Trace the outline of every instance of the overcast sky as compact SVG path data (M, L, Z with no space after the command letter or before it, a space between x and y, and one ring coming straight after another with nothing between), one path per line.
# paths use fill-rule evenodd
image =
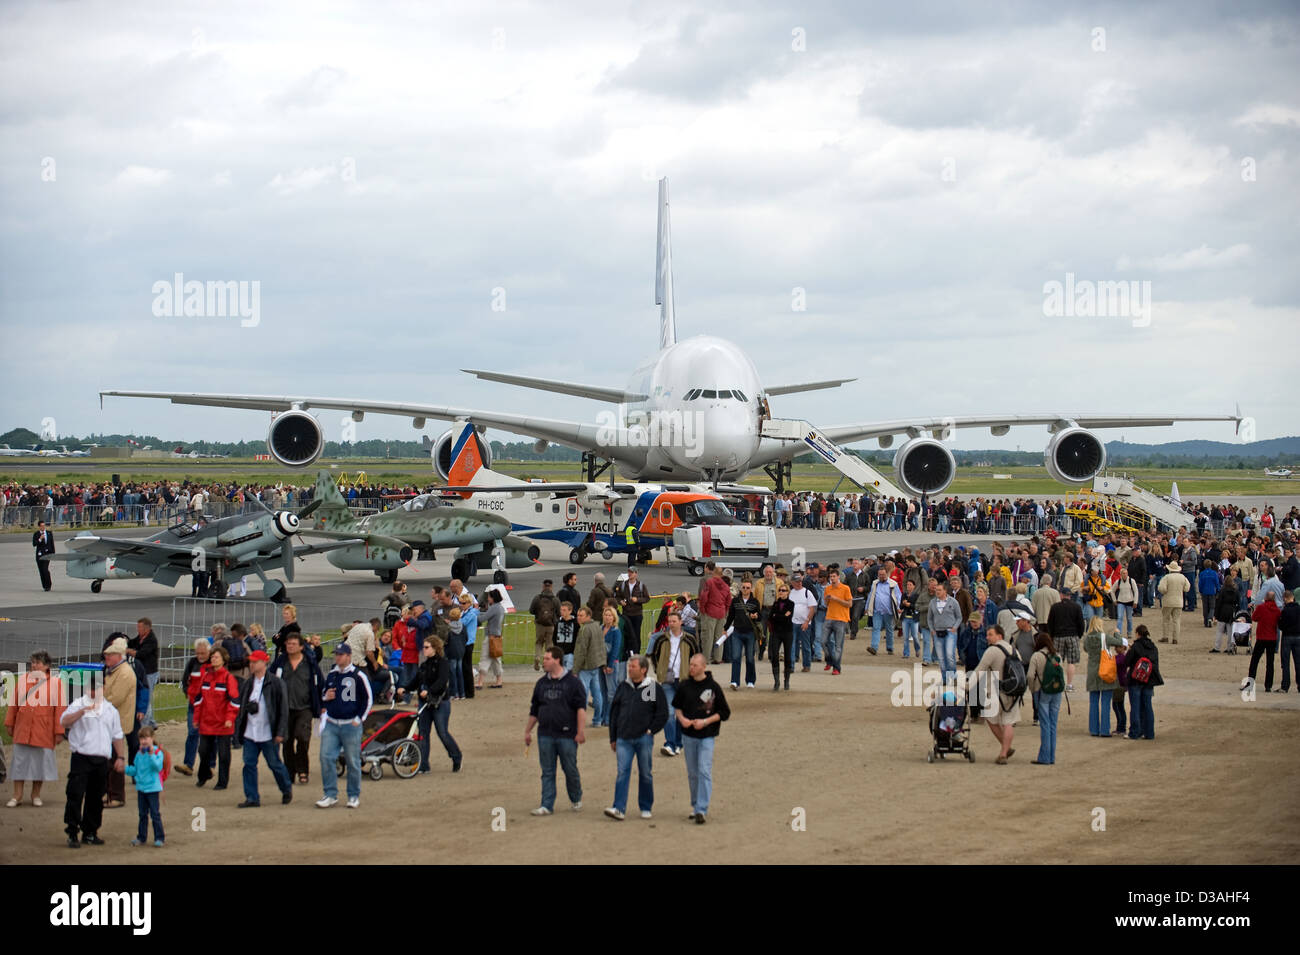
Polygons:
M827 425L917 415L1047 412L1230 413L1238 401L1262 438L1300 433L1295 366L1300 336L1300 15L1293 4L1044 4L728 4L709 14L679 3L6 3L0 10L0 286L2 429L54 419L61 434L132 431L181 440L248 438L265 433L267 415L96 397L99 389L219 391L407 400L591 420L604 405L481 382L456 370L475 367L618 386L658 342L653 289L656 177L670 176L678 335L728 336L748 349L766 383L858 376L841 390L775 399L774 412ZM155 282L185 280L260 282L257 327L233 317L155 316ZM1049 314L1045 284L1135 281L1134 315L1085 317ZM1128 431L1131 442L1233 437L1230 423ZM1015 429L1006 438L963 432L958 447L1041 447L1043 429ZM407 420L368 416L357 438L418 436ZM339 437L339 413L321 414L329 438ZM794 289L805 289L806 311L792 309Z

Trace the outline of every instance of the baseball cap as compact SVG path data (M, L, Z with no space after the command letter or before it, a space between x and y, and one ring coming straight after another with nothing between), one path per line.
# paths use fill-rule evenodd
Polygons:
M260 661L269 662L269 656L265 650L257 650L252 652L249 656L250 661Z
M346 655L350 657L352 653L350 646L347 642L342 642L335 647L334 652L335 655Z

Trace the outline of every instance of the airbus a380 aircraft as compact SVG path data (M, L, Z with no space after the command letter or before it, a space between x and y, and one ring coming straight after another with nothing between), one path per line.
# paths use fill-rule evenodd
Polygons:
M408 416L419 430L431 419L473 423L481 432L489 427L536 438L539 451L552 442L583 451L589 480L596 479L596 461L613 462L620 476L645 481L735 481L762 466L782 489L792 458L811 449L870 491L897 496L943 492L955 475L955 459L943 439L955 428L987 427L996 436L1016 425L1044 424L1051 435L1045 453L1046 470L1059 481L1081 485L1105 467L1105 447L1091 429L1169 425L1176 421L1241 421L1240 414L1195 416L1054 413L916 418L817 428L805 421L772 418L768 399L788 394L836 387L854 379L839 379L764 387L752 362L736 344L708 335L677 341L672 283L668 182L660 179L656 290L656 302L660 307L660 349L637 368L625 390L478 370L467 370L481 379L588 398L611 405L587 423L454 407L345 398L107 391L102 396L165 398L174 403L272 411L267 448L275 459L289 467L306 467L318 460L326 441L313 410L342 410L360 422L366 413ZM838 445L871 439L888 448L896 436L907 437L893 458L900 489L857 458L844 453ZM434 469L446 480L451 466L451 447L459 428L453 427L430 445ZM484 466L491 467L490 445L478 437Z

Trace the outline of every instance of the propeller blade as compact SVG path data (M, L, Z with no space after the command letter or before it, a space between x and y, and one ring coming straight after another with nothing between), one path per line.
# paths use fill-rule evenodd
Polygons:
M321 498L315 498L307 504L305 508L298 512L298 516L301 520L311 515L314 511L320 507L323 502Z
M281 546L281 561L283 572L288 583L293 583L295 572L294 552L291 539L286 539Z

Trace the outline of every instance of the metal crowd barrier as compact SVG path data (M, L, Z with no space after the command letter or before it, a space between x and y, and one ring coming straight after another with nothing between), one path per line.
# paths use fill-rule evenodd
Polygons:
M6 506L0 509L0 525L6 529L35 528L37 522L43 520L56 532L90 530L117 527L166 527L191 516L191 512L183 505L145 505L103 504L78 507L74 505L36 506ZM203 505L204 514L217 519L234 515L262 513L262 507L257 501L247 501L242 504L218 501ZM375 506L379 499L369 499L367 504L353 504L348 507L354 516L359 518L386 509ZM283 505L283 509L296 510L306 506L306 501ZM268 501L268 507L275 507Z

